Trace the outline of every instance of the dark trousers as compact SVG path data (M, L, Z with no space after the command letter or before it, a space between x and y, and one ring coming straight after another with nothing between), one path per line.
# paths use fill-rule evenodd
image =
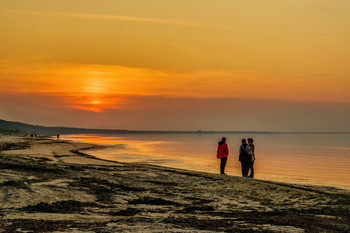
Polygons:
M221 160L220 167L220 174L225 174L225 168L227 160L227 157L219 159Z
M248 175L249 170L251 167L251 162L249 161L241 161L242 171L242 177L247 177Z
M254 162L251 162L250 167L250 173L249 177L254 178Z

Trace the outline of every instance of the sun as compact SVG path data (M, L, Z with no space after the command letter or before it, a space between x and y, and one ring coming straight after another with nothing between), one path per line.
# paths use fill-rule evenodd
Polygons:
M101 104L101 101L97 100L94 100L92 101L91 102L92 105L97 105Z

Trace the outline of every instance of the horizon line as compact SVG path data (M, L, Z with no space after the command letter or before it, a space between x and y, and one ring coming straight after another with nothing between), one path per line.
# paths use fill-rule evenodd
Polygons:
M61 128L64 129L80 130L89 131L100 131L113 132L119 131L119 133L157 133L192 134L230 134L248 133L263 134L350 134L350 131L282 131L260 130L199 130L149 130L127 129L117 129L95 128L84 128L64 126L52 126L34 125L17 121L8 121L0 118L0 121L11 123L16 123L25 124L34 127L39 127L55 129Z

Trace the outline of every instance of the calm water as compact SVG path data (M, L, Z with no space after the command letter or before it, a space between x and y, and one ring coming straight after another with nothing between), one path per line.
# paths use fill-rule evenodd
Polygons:
M303 184L311 184L331 186L350 189L350 135L307 135L303 134L293 135L282 134L278 135L238 135L232 134L228 135L153 135L129 135L125 136L99 135L66 135L61 138L72 140L111 146L107 149L89 151L93 155L105 159L123 162L138 162L215 173L219 172L219 161L216 157L217 142L224 136L226 137L230 152L226 170L226 174L240 176L240 164L238 160L238 151L241 138L254 137L256 149L255 178Z

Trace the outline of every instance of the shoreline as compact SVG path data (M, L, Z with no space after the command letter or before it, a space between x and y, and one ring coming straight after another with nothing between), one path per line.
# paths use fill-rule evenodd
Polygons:
M63 138L66 140L70 140L77 142L90 143L105 146L102 150L94 150L86 152L96 157L96 158L119 162L132 163L139 163L160 166L170 168L183 169L193 171L207 172L213 174L218 174L219 164L214 165L216 161L210 161L210 165L203 165L203 164L190 161L187 156L181 157L181 162L176 162L177 158L176 154L173 150L172 154L161 155L155 151L156 155L148 154L142 158L142 156L134 155L132 154L137 146L130 150L132 157L131 159L127 158L129 156L121 156L118 152L119 147L115 147L112 142L108 142L108 135L106 140L101 143L92 140L81 138L75 139L76 135L73 137ZM306 175L296 172L286 172L283 170L266 170L266 163L265 168L261 169L257 168L257 173L255 179L262 180L299 185L306 185L325 187L332 187L340 189L350 190L350 180L344 179L345 177L338 174L339 177L336 179L332 178L330 179L326 176L321 177L312 173ZM239 162L235 161L235 155L230 155L226 173L231 176L241 177L241 168ZM132 141L127 142L123 142L122 146L130 147L133 148ZM116 148L114 152L111 148ZM88 136L97 136L95 135L85 135ZM160 162L157 160L165 160ZM298 169L293 170L298 172ZM265 157L266 162L268 158ZM331 176L334 174L327 174ZM103 137L106 135L100 135Z
M202 171L200 170L197 171L183 168L179 168L149 163L127 162L122 162L100 158L96 156L87 153L79 152L82 151L97 150L101 149L105 149L109 147L109 145L104 145L89 143L81 142L77 142L72 140L66 139L61 140L66 141L72 143L91 145L92 147L82 148L71 153L79 155L83 157L112 163L123 164L137 164L143 166L148 166L158 168L172 169L176 171L195 172L204 173L214 175L218 175L218 173ZM336 186L326 185L318 185L307 183L299 183L287 182L275 180L264 179L254 178L254 180L258 181L263 182L285 186L295 186L308 187L316 189L331 189L349 191L350 193L350 186L340 185ZM240 176L228 175L226 176L230 177L243 178ZM52 138L51 138L53 140L57 140Z
M49 138L38 138L34 139L22 138L0 138L0 199L2 204L0 214L0 229L6 229L2 232L30 231L35 232L57 231L64 232L147 232L221 232L317 232L321 231L334 232L350 232L350 194L348 190L331 187L293 184L228 176L146 164L123 163L96 158L84 152L89 149L102 147L96 145Z

